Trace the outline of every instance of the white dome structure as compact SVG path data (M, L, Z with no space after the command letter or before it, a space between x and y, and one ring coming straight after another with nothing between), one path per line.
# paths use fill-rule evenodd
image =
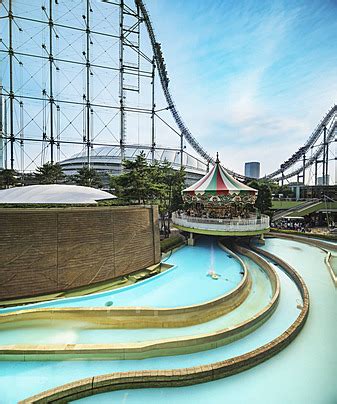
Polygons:
M102 174L107 173L114 175L120 174L121 170L121 151L120 146L104 146L91 149L90 156L90 166ZM206 163L184 151L183 156L183 164L185 168L186 178L186 184L189 185L195 182L205 175L207 168ZM155 160L162 162L167 161L171 163L173 169L180 170L181 156L180 151L176 149L164 148L156 148L154 155ZM82 152L60 162L63 170L66 175L74 175L83 165L87 163L87 151ZM125 159L133 161L143 151L148 163L152 163L152 153L151 148L147 145L138 145L134 147L129 146L125 148Z
M100 200L107 200L116 198L116 196L104 191L88 187L73 185L49 184L51 185L34 185L0 190L0 204L95 204Z

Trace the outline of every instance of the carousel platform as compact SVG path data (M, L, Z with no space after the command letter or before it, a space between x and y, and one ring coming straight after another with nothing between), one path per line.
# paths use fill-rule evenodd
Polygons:
M252 216L248 218L243 218L223 219L211 218L195 217L184 214L173 213L172 218L172 222L174 226L180 230L192 233L219 236L249 236L260 235L269 231L270 224L269 223L269 217L266 215L261 215L261 217Z

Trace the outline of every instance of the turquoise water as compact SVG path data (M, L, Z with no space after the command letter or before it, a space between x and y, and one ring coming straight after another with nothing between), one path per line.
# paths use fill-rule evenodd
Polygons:
M266 362L244 372L221 380L189 387L163 389L127 390L103 394L78 400L82 403L124 403L128 404L139 403L173 403L184 404L188 402L196 404L206 403L215 404L225 402L229 403L290 404L332 404L337 402L336 376L337 370L336 339L337 329L336 325L337 311L336 291L331 281L330 276L324 262L325 253L317 248L296 242L278 239L268 239L264 248L274 254L285 260L299 272L308 286L311 302L309 317L303 330L287 348ZM281 291L281 297L286 291L284 286Z
M1 309L0 313L32 308L59 307L105 307L106 301L112 301L114 307L120 306L165 307L175 307L198 304L214 299L228 292L237 286L242 279L241 266L237 260L227 255L217 244L216 239L202 238L196 247L185 247L175 252L166 262L175 266L173 269L142 282L116 290L94 294L84 297L69 298L6 309ZM221 276L217 281L206 276L211 266Z
M279 335L293 323L299 312L296 306L300 301L300 295L295 285L279 268L274 267L280 277L281 289L281 295L279 304L274 314L267 322L254 332L242 339L225 346L211 350L192 354L139 360L113 361L66 361L34 362L30 361L24 362L0 362L0 381L1 403L12 403L47 389L82 378L117 371L139 370L146 369L170 369L202 365L222 360L248 352L270 341ZM158 391L143 390L130 392L116 392L106 398L110 402L135 402L140 403L162 401L176 401L184 399L186 403L186 395L179 389L162 389ZM205 393L191 393L191 401L196 394L200 398L199 402L223 402L225 394L227 398L227 389L220 386L218 394L210 392L208 386L213 384L209 382L207 385L193 386L197 388L205 389ZM187 248L179 251L181 262L188 263L196 250ZM106 399L101 396L95 396L94 400L99 403ZM235 391L239 396L244 390L241 385L240 390L236 387ZM235 396L234 392L228 398L230 403ZM198 257L194 255L193 262L198 261ZM220 381L227 383L231 378ZM165 280L165 275L157 279ZM15 380L15 389L11 388ZM192 293L186 289L186 294Z
M188 327L172 328L165 329L161 328L151 329L97 329L94 324L71 320L67 321L43 320L5 324L0 325L0 345L24 343L29 344L88 343L121 343L147 341L168 338L187 336L218 331L232 325L236 325L245 320L255 315L269 303L272 296L271 286L269 280L264 271L259 268L254 262L243 257L249 267L252 280L252 292L244 302L234 310L226 315L208 322ZM210 278L204 275L207 282Z

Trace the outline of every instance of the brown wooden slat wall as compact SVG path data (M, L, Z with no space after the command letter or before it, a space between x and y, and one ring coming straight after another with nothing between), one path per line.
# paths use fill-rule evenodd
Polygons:
M32 296L71 289L111 279L141 269L159 262L160 258L160 246L157 207L95 207L89 208L16 209L0 209L0 300L19 297Z

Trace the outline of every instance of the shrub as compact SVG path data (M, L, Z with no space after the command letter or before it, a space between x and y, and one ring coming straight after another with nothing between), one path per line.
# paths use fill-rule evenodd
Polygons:
M185 243L184 239L181 235L178 235L165 239L161 241L161 252L167 252L171 250L184 244Z

